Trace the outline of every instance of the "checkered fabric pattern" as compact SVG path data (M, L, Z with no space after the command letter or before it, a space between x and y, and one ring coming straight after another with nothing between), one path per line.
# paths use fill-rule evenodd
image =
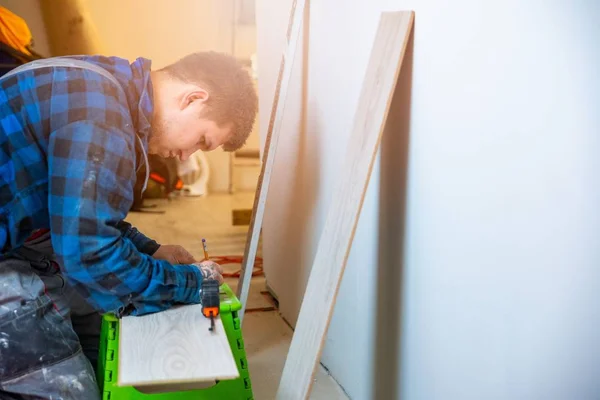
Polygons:
M19 246L37 229L50 228L55 254L65 277L93 306L104 312L139 315L163 310L177 303L198 303L202 276L196 266L171 264L151 257L158 245L124 220L132 203L136 175L140 168L145 168L136 131L146 151L153 105L149 60L141 58L132 63L119 57L75 57L95 63L108 71L120 82L125 94L109 79L96 72L79 68L51 67L22 72L0 80L0 252L6 255Z

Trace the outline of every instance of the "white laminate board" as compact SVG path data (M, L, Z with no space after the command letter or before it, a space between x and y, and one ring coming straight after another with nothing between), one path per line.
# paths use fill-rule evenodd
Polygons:
M201 305L183 305L162 312L141 316L127 316L120 320L119 367L118 384L124 386L134 385L138 386L211 381L216 379L225 380L240 377L221 319L215 319L215 332L209 332L210 320L203 315Z
M283 117L293 64L297 52L298 42L303 21L306 0L294 0L292 4L286 37L286 46L282 58L270 116L270 120L264 145L261 169L257 184L252 216L250 223L238 286L236 295L242 304L242 308L237 314L242 324L245 311L256 253L260 236L266 203L278 142L282 129Z

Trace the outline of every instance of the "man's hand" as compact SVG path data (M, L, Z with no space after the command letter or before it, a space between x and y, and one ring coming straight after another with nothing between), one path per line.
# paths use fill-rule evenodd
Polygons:
M153 255L154 258L168 261L172 264L192 264L196 262L193 256L186 250L182 246L176 245L161 245L156 251Z
M204 279L212 279L217 280L221 285L224 281L224 278L222 276L223 271L222 267L218 264L212 261L208 260L209 261L204 261L197 263L193 264L198 267L203 275Z

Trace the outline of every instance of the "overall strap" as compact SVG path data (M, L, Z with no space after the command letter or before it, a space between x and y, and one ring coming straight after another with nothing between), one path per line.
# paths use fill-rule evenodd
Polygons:
M17 73L47 67L71 67L92 70L102 75L115 83L121 92L125 93L119 81L110 73L105 69L95 64L82 60L59 57L52 58L35 60L15 68L3 75L0 80L2 80Z

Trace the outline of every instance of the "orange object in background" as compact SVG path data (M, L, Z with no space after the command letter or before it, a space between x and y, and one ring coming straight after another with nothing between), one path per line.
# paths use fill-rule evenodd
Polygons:
M30 30L24 19L23 19L6 8L0 6L0 41L14 49L26 55L31 56L32 54L29 47L32 45L33 38Z

